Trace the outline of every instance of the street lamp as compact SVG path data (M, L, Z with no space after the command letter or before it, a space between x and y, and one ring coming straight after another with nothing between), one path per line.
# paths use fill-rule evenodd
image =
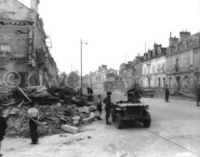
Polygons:
M80 91L80 95L82 95L82 46L83 44L87 45L88 44L85 40L84 42L81 38L80 43L80 52L81 58L80 56L81 60L81 84Z

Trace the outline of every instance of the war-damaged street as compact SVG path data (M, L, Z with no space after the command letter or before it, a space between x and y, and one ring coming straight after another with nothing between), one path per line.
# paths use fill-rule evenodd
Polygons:
M137 1L107 0L95 1L87 0L65 1L25 0L0 0L0 157L144 157L200 157L200 32L200 0L174 0L162 1L158 0L146 1Z
M200 156L200 128L199 124L200 118L200 109L194 101L186 100L181 100L171 99L169 103L164 102L164 98L143 98L142 101L149 105L152 119L151 127L148 129L143 128L142 125L136 123L121 130L117 129L116 125L105 125L105 119L98 121L97 120L92 123L81 128L81 132L77 134L61 134L40 138L39 144L34 146L30 145L30 139L14 138L5 138L3 145L4 149L3 151L6 157L29 157L33 156L52 157L74 157L78 156L85 157L138 157L161 157L196 157ZM116 92L112 94L112 99L114 102L118 100L125 99L122 93Z

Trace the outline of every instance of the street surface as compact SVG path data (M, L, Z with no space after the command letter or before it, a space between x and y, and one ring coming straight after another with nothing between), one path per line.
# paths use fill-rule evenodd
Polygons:
M196 103L194 101L180 100L172 100L168 103L164 102L164 98L143 98L142 101L149 105L152 118L152 123L150 128L148 129L143 128L140 124L135 124L126 128L119 130L116 125L105 125L104 116L102 121L96 121L80 129L83 131L75 135L67 134L57 135L41 138L38 145L30 145L30 139L14 138L15 139L7 138L3 141L3 152L5 157L200 157L200 107L196 107ZM113 93L112 97L113 101L120 100L124 97L121 93Z

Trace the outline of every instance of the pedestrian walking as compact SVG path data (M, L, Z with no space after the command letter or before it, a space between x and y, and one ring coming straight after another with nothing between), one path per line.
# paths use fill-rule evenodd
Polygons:
M165 85L165 102L169 102L169 92L170 94L169 90L168 85Z
M107 97L102 101L106 104L105 108L106 114L106 125L110 125L111 123L109 121L110 116L111 112L112 105L111 98L111 94L112 94L109 90L107 93Z
M29 123L30 137L31 135L32 144L37 144L38 142L39 135L38 134L37 126L39 119L39 112L37 108L35 108L35 105L32 101L30 104L30 109L28 111Z
M101 120L102 108L102 104L101 95L98 95L97 98L97 119L100 120Z
M200 100L200 86L199 84L196 90L196 94L197 106L200 106L199 104Z
M7 126L7 121L8 115L7 118L4 114L3 116L2 109L0 109L0 156L3 156L2 151L2 143L5 133Z

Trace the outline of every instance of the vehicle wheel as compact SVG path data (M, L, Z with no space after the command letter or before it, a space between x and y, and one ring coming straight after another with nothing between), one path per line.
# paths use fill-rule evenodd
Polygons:
M143 122L145 128L149 128L151 124L151 117L149 113L150 112L147 112L145 117L145 121L144 119Z
M115 122L116 120L116 116L114 112L112 112L111 117L112 117L112 121Z
M115 116L117 116L118 128L118 129L122 129L123 128L123 124L122 117L120 113L119 113Z

